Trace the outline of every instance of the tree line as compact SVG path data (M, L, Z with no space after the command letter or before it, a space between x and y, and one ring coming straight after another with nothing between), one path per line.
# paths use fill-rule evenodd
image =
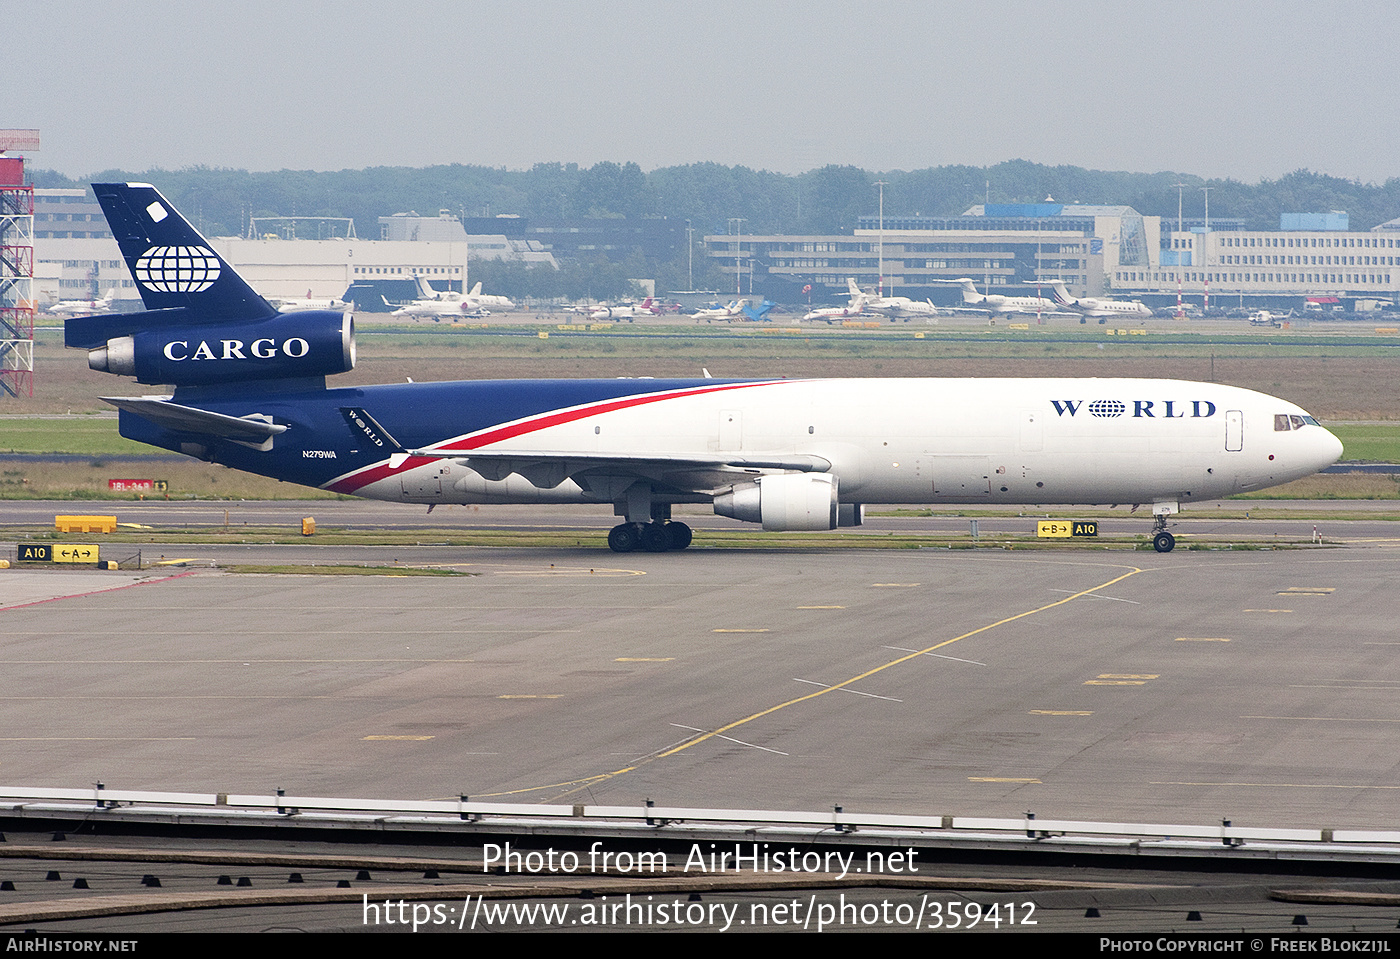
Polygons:
M1376 185L1302 170L1254 184L1170 172L1148 173L1110 172L1013 160L986 167L950 165L911 171L870 172L853 166L828 165L796 176L708 162L643 170L635 163L538 163L525 171L454 163L423 168L375 167L358 170L256 172L199 166L173 171L104 171L78 181L52 171L32 170L35 187L79 187L89 182L136 180L155 183L206 235L243 235L253 215L353 217L360 238L379 237L378 217L408 211L431 217L444 209L461 217L506 214L545 220L596 217L665 217L689 221L698 235L728 233L730 218L740 217L746 234L848 234L862 217L876 213L879 181L883 180L885 216L954 216L979 203L1034 203L1051 196L1056 202L1131 206L1142 214L1176 218L1180 183L1185 217L1200 218L1207 186L1212 218L1241 218L1249 230L1277 229L1280 213L1348 211L1352 230L1364 230L1400 215L1400 177ZM657 276L660 288L683 288L686 264L641 261L628 263L593 262L591 269L598 279L553 277L552 284L561 289L610 285L601 279L608 268L632 277ZM531 271L499 266L501 290L514 285ZM703 258L697 257L696 286L705 286ZM539 289L543 273L531 285Z

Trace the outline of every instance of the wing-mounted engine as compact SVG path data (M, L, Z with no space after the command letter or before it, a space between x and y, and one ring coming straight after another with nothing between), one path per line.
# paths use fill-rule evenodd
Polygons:
M821 473L785 473L762 476L714 497L714 513L745 521L761 523L766 531L808 531L837 529L839 522L838 484L836 475Z

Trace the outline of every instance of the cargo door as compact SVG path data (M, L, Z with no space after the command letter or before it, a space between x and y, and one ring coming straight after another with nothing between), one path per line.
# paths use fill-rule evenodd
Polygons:
M934 455L931 460L934 477L934 492L937 497L964 500L980 500L991 499L991 475L990 458L986 456Z

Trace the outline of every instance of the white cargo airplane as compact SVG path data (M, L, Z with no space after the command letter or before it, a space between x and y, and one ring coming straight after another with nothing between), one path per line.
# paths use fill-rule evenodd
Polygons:
M1059 305L1089 317L1150 317L1152 313L1151 309L1139 301L1118 301L1107 298L1076 298L1070 295L1063 281L1058 279L1043 281L1050 286Z
M1167 553L1176 543L1166 521L1184 503L1269 487L1315 473L1340 457L1342 444L1302 409L1282 399L1233 386L1164 379L631 379L466 381L329 388L324 378L355 367L353 317L330 311L279 313L261 298L153 186L116 182L93 186L149 312L72 318L65 323L65 345L88 350L91 368L175 388L171 394L111 398L124 437L246 471L345 494L416 504L610 503L622 521L607 536L614 551L684 549L692 541L689 527L670 518L674 504L710 504L717 514L760 524L767 530L827 530L860 524L864 504L1151 504L1156 550Z
M1059 312L1059 307L1053 300L1040 297L1020 297L997 294L982 294L977 292L974 280L970 278L961 278L953 282L960 284L964 303L967 308L987 311L993 314L1026 313L1034 314Z
M110 313L112 311L116 288L112 286L100 300L84 301L74 300L60 301L44 309L48 313L60 316L72 316Z

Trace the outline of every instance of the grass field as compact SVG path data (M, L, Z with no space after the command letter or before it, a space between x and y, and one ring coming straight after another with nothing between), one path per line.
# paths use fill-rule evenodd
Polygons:
M1327 427L1344 443L1344 459L1354 461L1388 463L1400 463L1400 423L1395 424L1338 424Z
M34 454L65 454L89 456L142 456L156 452L153 448L119 436L116 417L91 415L67 418L23 418L12 416L0 417L0 452Z
M76 462L37 458L0 463L0 499L31 499L131 501L141 497L131 492L114 492L109 489L109 479L141 479L164 480L168 485L167 492L147 494L146 498L259 500L266 499L336 499L345 497L235 470L189 458L166 460L147 457L139 459L105 459L98 457L85 461Z

